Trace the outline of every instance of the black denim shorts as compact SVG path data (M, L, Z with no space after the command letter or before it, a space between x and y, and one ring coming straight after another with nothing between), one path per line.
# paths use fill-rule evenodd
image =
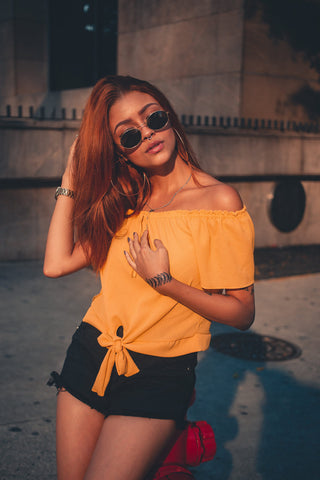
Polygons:
M118 374L114 365L109 384L102 398L91 390L103 360L107 352L107 348L100 346L97 340L101 332L90 324L83 322L73 335L71 344L68 348L65 361L60 376L57 372L52 372L48 385L55 384L58 389L63 388L80 400L105 415L122 415L175 420L179 428L183 427L185 417L192 395L195 383L195 369L197 362L197 352L177 357L161 357L146 355L131 351L129 352L140 371L136 374L128 377Z

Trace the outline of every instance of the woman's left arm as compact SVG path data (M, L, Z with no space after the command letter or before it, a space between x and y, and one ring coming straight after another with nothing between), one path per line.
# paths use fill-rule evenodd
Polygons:
M241 330L246 330L253 324L255 312L254 297L254 286L250 285L243 288L223 291L215 290L201 290L185 284L171 277L168 253L166 248L160 240L154 240L155 250L150 248L147 231L145 231L140 240L136 233L129 241L129 253L125 252L128 263L144 280L150 280L160 274L166 273L150 284L160 293L170 297L208 320L232 326ZM237 191L230 186L222 184L218 186L208 190L207 195L207 208L213 210L238 211L244 206Z
M129 264L144 280L149 281L157 291L163 295L170 297L208 320L232 326L241 330L245 330L249 328L253 322L255 310L254 305L254 289L253 285L239 289L222 291L216 290L201 290L185 284L171 277L168 253L161 240L154 240L155 250L151 249L148 238L148 232L145 230L140 240L136 232L132 239L128 239L129 243L129 252L124 252ZM157 281L159 274L164 274L162 281Z
M253 323L255 314L254 293L254 286L252 285L242 289L226 290L225 292L214 290L200 290L182 283L173 278L170 282L157 288L160 293L169 296L198 314L209 320L228 325L241 330L247 330Z

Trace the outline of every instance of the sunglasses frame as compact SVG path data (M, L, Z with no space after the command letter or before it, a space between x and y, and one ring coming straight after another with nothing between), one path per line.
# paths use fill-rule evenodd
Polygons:
M121 146L127 150L131 150L137 148L142 143L142 139L141 128L145 126L149 128L154 131L160 131L165 128L168 124L170 119L169 118L169 112L164 110L156 110L148 115L144 123L138 127L131 127L124 131L120 136L120 142ZM149 126L148 123L149 118L153 115L158 112L165 113L167 116L167 120L165 124L160 128L159 129L155 129ZM122 138L128 131L138 131L140 134L140 141L135 145L131 147L127 147L122 144Z

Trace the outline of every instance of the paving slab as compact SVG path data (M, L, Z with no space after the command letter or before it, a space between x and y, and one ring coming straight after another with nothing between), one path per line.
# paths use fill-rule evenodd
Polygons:
M319 364L320 296L320 273L284 278L260 280L256 283L257 315L251 332L285 340L299 346L302 355L292 360L261 362L236 358L220 353L212 348L200 355L197 370L197 399L187 415L190 420L207 420L214 428L218 447L215 459L194 469L195 478L202 480L320 480L319 455L319 426L320 372ZM0 447L1 451L0 480L50 480L56 478L55 457L55 390L46 386L50 371L60 369L73 332L83 316L93 296L99 289L99 279L88 269L60 279L48 279L43 276L41 262L29 262L0 263L1 338L0 393ZM217 324L212 327L213 334L227 333L234 330Z

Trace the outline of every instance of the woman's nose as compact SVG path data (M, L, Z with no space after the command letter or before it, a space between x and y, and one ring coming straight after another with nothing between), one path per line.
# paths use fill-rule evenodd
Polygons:
M152 137L154 133L154 131L145 124L140 127L141 131L141 135L143 140L147 139Z

